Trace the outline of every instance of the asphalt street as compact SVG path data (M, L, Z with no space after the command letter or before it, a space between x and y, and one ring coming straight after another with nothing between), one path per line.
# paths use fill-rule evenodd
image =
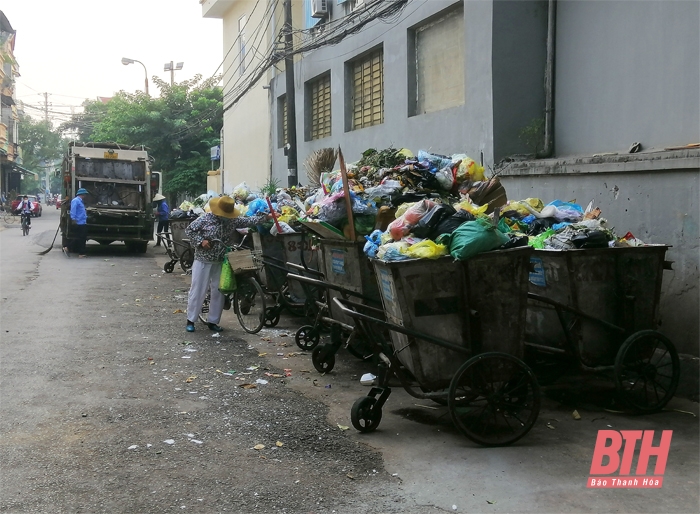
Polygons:
M698 404L677 397L660 414L637 416L609 407L610 384L575 377L546 391L537 423L529 434L509 448L481 448L462 436L453 426L446 407L413 398L394 387L378 431L361 435L351 427L349 412L355 399L368 393L358 378L373 367L341 352L334 372L320 376L292 340L300 320L284 317L278 327L250 336L239 328L232 311L223 313L224 332L217 338L201 324L193 335L184 331L188 278L177 269L171 274L162 273L164 250L151 247L145 255L129 255L121 244L102 247L89 242L87 259L65 258L58 245L44 257L37 254L51 243L59 219L56 209L45 206L43 218L34 219L31 234L24 238L18 226L0 226L0 512L352 512L697 512L699 507ZM586 485L598 430L674 430L662 489L588 489Z

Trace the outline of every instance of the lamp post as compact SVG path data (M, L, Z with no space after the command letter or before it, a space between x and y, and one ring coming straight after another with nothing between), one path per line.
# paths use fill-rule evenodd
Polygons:
M171 76L171 80L170 81L172 87L174 84L174 71L176 70L180 70L184 67L184 62L178 62L175 66L172 60L168 63L165 63L164 67L164 71L170 71Z
M141 62L137 60L127 58L123 57L121 61L123 65L127 65L135 63L138 63L142 65L144 69L145 75L145 92L147 96L150 96L149 93L148 75L147 72L145 65Z

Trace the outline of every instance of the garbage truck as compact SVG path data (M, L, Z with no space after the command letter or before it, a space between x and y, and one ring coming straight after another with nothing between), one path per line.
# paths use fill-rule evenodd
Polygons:
M117 241L123 241L130 252L145 253L149 241L153 240L154 217L152 204L149 154L144 146L128 146L115 143L87 143L71 142L61 165L63 196L60 224L63 246L67 246L75 229L70 218L70 203L78 189L85 188L89 194L84 198L87 214L87 238L105 246Z

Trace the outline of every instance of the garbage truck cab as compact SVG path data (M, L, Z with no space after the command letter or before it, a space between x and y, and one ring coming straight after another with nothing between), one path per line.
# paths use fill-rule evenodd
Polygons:
M116 241L123 241L131 252L145 253L149 241L153 240L154 217L151 202L150 162L147 150L142 146L127 146L114 143L83 143L71 142L63 161L62 170L63 203L61 209L61 227L63 247L71 239L74 229L70 219L70 203L78 189L83 188L89 192L84 200L87 213L87 239L106 245Z

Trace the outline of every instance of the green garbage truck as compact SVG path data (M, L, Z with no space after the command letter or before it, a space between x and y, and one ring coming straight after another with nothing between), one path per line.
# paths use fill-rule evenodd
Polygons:
M149 241L153 240L154 217L152 205L150 163L147 149L142 146L128 146L115 143L87 143L71 142L61 165L63 196L60 222L63 246L67 246L74 230L70 217L70 203L78 189L83 188L89 192L84 200L87 213L87 239L106 245L116 241L123 241L130 252L145 253Z

